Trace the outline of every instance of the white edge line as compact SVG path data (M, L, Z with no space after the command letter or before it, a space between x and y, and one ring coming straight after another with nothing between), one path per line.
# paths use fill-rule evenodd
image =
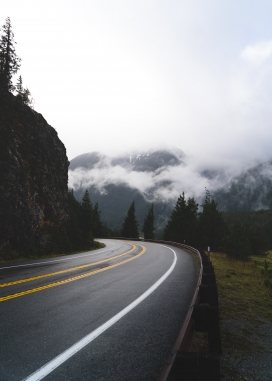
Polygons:
M171 266L163 276L157 281L146 291L142 295L102 325L96 329L62 353L36 371L22 381L38 381L42 379L63 363L91 342L114 324L129 312L133 309L145 299L163 283L173 270L177 262L177 258L176 254L174 250L168 247L163 245L158 245L165 247L170 250L174 253L174 259Z
M79 255L75 255L67 258L53 260L49 261L37 262L24 264L20 265L8 266L4 267L0 267L0 270L14 268L21 267L25 267L29 266L30 267L35 265L51 263L55 262L59 262L67 260L80 258L82 257L91 256L105 252L110 250L114 248L116 245L112 246L112 247L105 250L99 251L97 251L93 253L87 252L90 254Z

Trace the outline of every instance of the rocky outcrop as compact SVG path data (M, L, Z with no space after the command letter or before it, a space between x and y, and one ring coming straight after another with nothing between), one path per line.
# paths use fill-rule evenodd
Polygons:
M28 250L45 249L52 244L52 238L66 231L66 226L68 218L67 186L68 180L68 161L64 144L60 140L54 128L47 124L46 120L39 114L10 94L0 95L0 255L9 250L26 253Z

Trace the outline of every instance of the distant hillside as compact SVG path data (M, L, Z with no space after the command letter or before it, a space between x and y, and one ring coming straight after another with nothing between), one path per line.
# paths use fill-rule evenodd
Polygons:
M93 202L98 202L100 207L102 220L111 228L120 229L131 202L135 200L136 215L141 226L152 201L154 203L155 215L155 223L157 231L163 229L179 195L184 191L187 197L194 197L200 206L205 196L205 188L209 189L212 196L218 204L220 210L228 212L249 211L264 209L272 209L272 162L266 162L242 171L238 176L227 176L224 170L206 168L201 170L191 165L188 159L181 150L158 150L131 154L112 158L97 152L88 153L78 156L71 161L69 169L69 186L73 188L76 196L80 201L86 188L88 188Z
M136 154L135 153L129 156L125 156L121 157L113 158L112 163L113 166L119 165L128 168L132 171L145 172L153 172L164 167L171 166L177 166L183 163L181 159L183 156L183 152L176 150L175 154L164 150L161 150L152 152L148 153Z
M74 170L79 167L89 169L98 168L102 168L109 165L113 166L120 166L128 169L131 171L148 172L152 172L164 167L169 166L175 166L179 165L183 163L182 158L184 155L181 150L176 149L174 153L163 150L154 151L143 153L131 153L131 155L119 156L111 158L97 152L86 153L78 156L71 160L69 170Z
M220 209L227 212L254 211L264 209L272 209L272 160L264 163L254 166L246 171L243 171L240 175L233 178L229 181L229 183L218 189L212 194L218 203Z
M156 182L156 186L145 187L144 183L141 191L141 182L146 183L153 177L170 168L184 164L181 157L185 156L181 150L176 150L175 153L163 150L153 151L139 154L139 153L111 158L95 152L80 155L70 161L70 179L73 178L74 190L75 195L80 201L87 187L93 203L98 202L101 213L102 221L107 224L109 228L116 229L120 229L130 204L134 199L136 212L136 216L139 223L139 229L141 230L144 218L150 207L150 203L154 202L155 218L155 223L157 231L163 229L174 205L173 200L166 202L156 194L158 188L166 190L173 185L165 179ZM105 172L106 176L102 177ZM83 183L87 184L85 187Z

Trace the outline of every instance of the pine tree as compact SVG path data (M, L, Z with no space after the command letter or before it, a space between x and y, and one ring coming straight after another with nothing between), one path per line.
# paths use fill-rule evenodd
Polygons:
M122 226L121 235L122 237L131 238L137 238L139 237L138 228L138 223L136 219L135 213L135 209L134 200L128 210L127 215L124 221Z
M12 83L12 76L18 71L20 67L20 63L21 59L16 55L14 46L16 43L14 40L14 36L11 25L10 18L8 17L5 22L2 28L2 34L0 38L0 91L11 91L15 88Z
M186 215L186 222L187 220L186 227L186 232L185 243L189 244L190 245L195 245L197 240L197 227L198 209L198 205L195 200L194 198L190 198L187 200Z
M228 256L236 259L245 260L249 259L249 257L251 253L250 247L250 243L248 237L247 237L245 229L241 222L237 222L234 227L228 239L226 247Z
M176 204L174 209L171 214L165 229L164 232L164 239L176 242L182 242L182 244L185 239L185 228L186 220L185 222L186 210L186 202L184 192L179 197Z
M72 250L75 251L84 249L83 245L83 241L82 234L80 226L81 211L82 207L80 203L75 199L73 191L74 190L72 190L68 192L69 215L69 223L67 231L69 240L70 240Z
M95 237L102 237L103 233L103 225L101 221L100 213L99 209L98 202L96 202L94 207L93 214L94 223L93 221L94 228L93 226L93 233Z
M144 233L144 238L147 239L155 239L154 234L154 212L153 203L147 214L144 220L143 228L142 229Z
M202 206L203 210L199 217L199 229L198 233L200 238L200 245L206 248L209 246L214 250L219 248L223 241L226 231L226 224L224 220L221 212L217 209L217 204L211 197L210 192L206 189L206 195L204 203Z
M32 107L33 101L32 97L31 99L31 94L28 88L24 88L23 85L23 83L21 75L20 75L16 84L15 89L17 93L16 97L29 106Z
M83 243L84 247L87 249L92 246L94 241L93 238L93 207L90 198L87 188L82 199L81 205L82 207L80 219L81 233L82 233Z
M164 232L164 239L176 242L191 244L191 245L195 243L198 205L193 198L189 198L187 202L185 198L184 192L179 197L177 201L176 205L170 216Z
M258 231L260 232L253 234L248 237L251 249L251 253L254 255L259 255L261 256L266 254L266 253L270 248L270 241L269 236L262 231Z
M20 75L17 81L15 88L16 88L17 96L18 98L22 97L22 95L24 91L22 79L21 75Z

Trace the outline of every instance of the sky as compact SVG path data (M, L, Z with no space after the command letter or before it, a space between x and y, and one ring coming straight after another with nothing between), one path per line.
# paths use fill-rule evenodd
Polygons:
M43 115L47 122L55 128L66 147L69 160L86 152L98 151L108 155L118 155L132 150L139 151L157 147L178 147L200 167L226 167L245 166L253 162L271 159L272 123L272 0L53 0L1 0L1 26L10 17L16 43L16 51L22 60L20 71L24 85L28 87L34 99L34 109Z

